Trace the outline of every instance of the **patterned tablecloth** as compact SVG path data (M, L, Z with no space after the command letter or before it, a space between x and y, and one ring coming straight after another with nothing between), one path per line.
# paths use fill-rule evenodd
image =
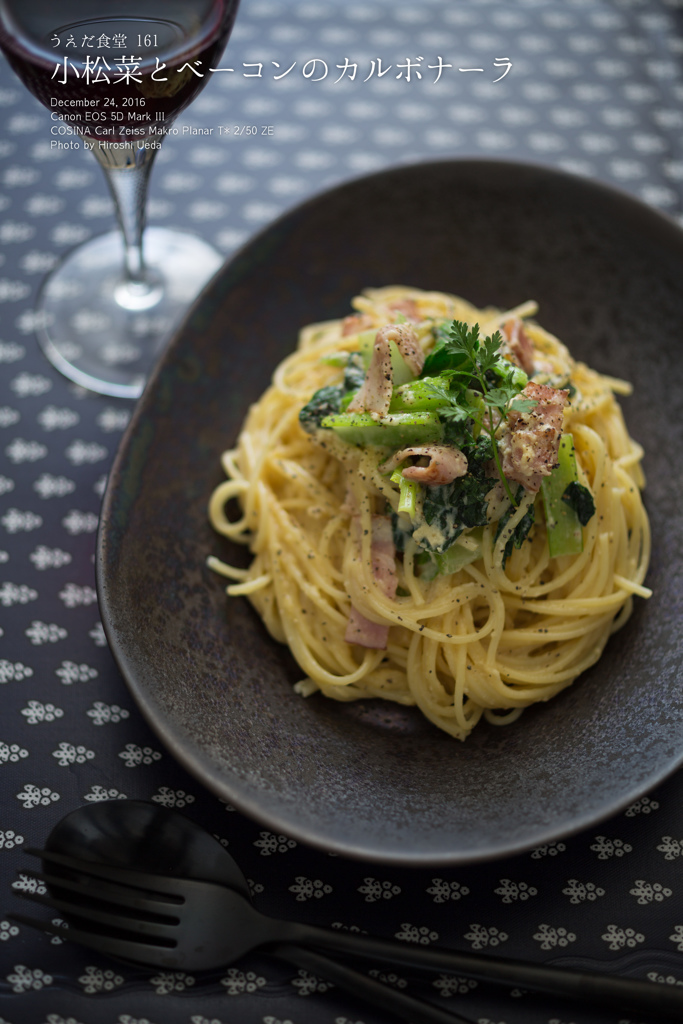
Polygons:
M59 817L87 801L140 797L183 810L228 845L251 880L257 905L268 913L419 942L597 969L683 986L683 776L678 774L609 822L515 858L455 869L402 870L331 857L268 831L217 800L175 763L138 715L107 647L97 608L93 563L98 511L109 467L132 405L85 392L65 380L45 361L34 337L34 301L41 278L71 246L110 227L113 207L92 155L55 146L50 114L31 97L3 61L0 71L0 681L3 700L0 733L0 1019L7 1024L382 1024L391 1018L349 999L316 977L256 954L209 978L160 971L148 974L16 926L6 916L15 904L10 888L31 888L21 844L41 844ZM540 161L619 185L675 217L680 215L683 169L683 0L396 0L244 0L223 64L234 72L215 74L162 147L151 185L150 222L192 229L228 255L255 231L298 200L346 178L401 162L462 155L497 155ZM401 968L373 972L390 984L456 1010L480 1024L632 1024L637 1019L449 976L422 978ZM182 133L183 126L213 128L210 134Z

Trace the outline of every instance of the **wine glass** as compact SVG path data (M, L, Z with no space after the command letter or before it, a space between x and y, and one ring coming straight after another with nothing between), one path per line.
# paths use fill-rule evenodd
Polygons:
M196 236L162 228L144 228L148 180L155 156L178 114L191 102L217 69L235 18L239 0L58 0L0 0L0 45L15 72L34 95L51 111L50 140L51 148L90 149L102 167L115 204L119 228L75 247L45 280L38 298L37 334L46 356L65 376L93 391L119 397L138 398L150 368L173 326L222 262L221 254Z

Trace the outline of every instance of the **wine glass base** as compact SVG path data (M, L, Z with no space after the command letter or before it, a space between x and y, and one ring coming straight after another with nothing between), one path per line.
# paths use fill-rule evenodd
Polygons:
M38 299L38 339L49 361L65 376L87 389L106 395L136 399L141 394L150 371L172 333L193 301L223 262L221 254L195 236L172 230L152 227L144 232L144 259L152 283L149 293L126 298L123 278L124 250L120 232L113 232L97 237L73 250L46 279Z

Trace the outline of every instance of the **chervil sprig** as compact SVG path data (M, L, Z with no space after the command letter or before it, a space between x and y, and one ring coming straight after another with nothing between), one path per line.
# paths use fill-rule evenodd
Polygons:
M447 396L451 405L445 417L453 422L462 422L470 417L480 429L487 420L487 430L493 441L496 425L494 418L497 413L498 421L507 420L511 408L520 413L529 412L536 404L535 400L518 397L527 382L526 374L518 367L503 358L501 354L503 339L499 330L481 340L477 323L470 328L465 322L453 320L448 336L442 335L440 341L425 362L423 376L437 376L443 379L443 385L432 385L442 395ZM511 503L516 507L516 501L502 471L497 445L493 443L493 454L497 469Z

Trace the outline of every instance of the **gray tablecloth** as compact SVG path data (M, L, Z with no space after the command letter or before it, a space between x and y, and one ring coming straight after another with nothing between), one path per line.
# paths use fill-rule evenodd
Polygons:
M683 778L678 774L609 822L513 859L454 869L402 870L329 857L267 830L217 801L177 765L140 718L108 650L98 615L93 564L95 533L107 471L131 410L130 404L87 393L63 379L45 360L34 337L34 299L42 277L71 246L110 227L113 207L92 155L52 146L50 113L33 99L3 61L0 71L0 674L3 701L0 722L0 1019L7 1024L382 1024L390 1018L353 1001L317 978L257 955L209 978L161 971L149 974L17 926L6 916L15 905L10 888L32 888L22 844L41 844L58 818L87 801L139 797L184 810L226 844L252 880L256 904L268 913L415 941L592 968L683 986ZM388 165L440 157L492 155L539 161L620 186L676 218L680 216L683 173L683 0L428 0L411 4L386 0L243 0L236 28L218 71L163 145L153 176L149 222L190 228L227 255L282 210L333 183ZM637 1019L452 977L423 978L399 968L373 972L395 986L457 1010L478 1024L634 1024ZM183 126L215 129L209 134L182 133Z

